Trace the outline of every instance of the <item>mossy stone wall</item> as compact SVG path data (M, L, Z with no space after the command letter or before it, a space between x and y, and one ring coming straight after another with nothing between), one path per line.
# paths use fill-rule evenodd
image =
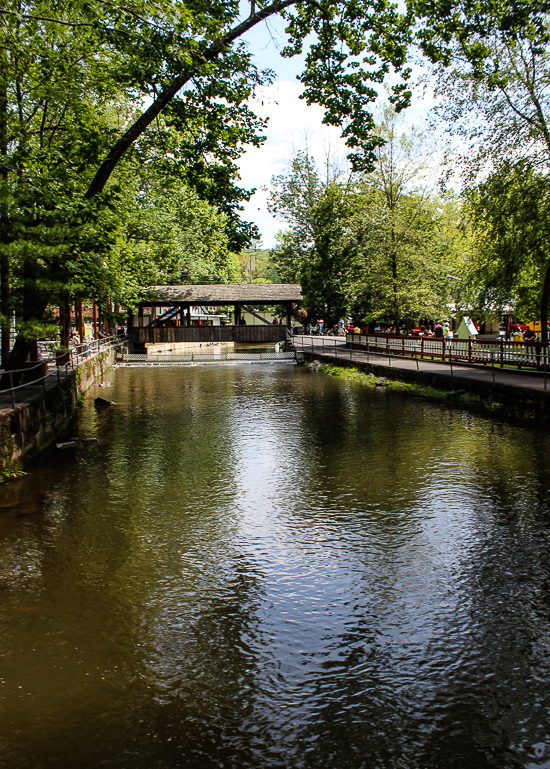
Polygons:
M62 435L84 394L97 378L101 377L113 365L115 353L111 350L82 362L58 384L44 393L39 393L33 398L10 409L5 409L0 412L0 478L10 477Z

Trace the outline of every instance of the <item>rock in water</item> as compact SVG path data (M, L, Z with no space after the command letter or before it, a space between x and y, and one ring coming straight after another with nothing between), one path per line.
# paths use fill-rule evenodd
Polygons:
M387 379L386 377L382 377L378 379L377 379L375 383L375 386L386 386L387 384Z
M96 397L94 400L94 404L96 408L104 408L116 405L114 402L106 398L100 397Z
M57 443L56 446L57 449L64 450L76 448L78 446L78 442L73 440L70 441L62 443Z
M309 364L309 368L315 370L319 369L321 367L321 363L319 361L315 360Z

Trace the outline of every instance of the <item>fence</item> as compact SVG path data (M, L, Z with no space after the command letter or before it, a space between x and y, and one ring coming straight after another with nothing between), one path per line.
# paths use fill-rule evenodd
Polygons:
M348 334L345 341L351 348L379 354L407 356L420 359L440 360L450 362L465 363L471 366L503 366L540 370L547 370L549 361L549 347L538 342L513 342L506 340L478 340L474 338L448 340L431 337L401 336L385 334Z
M289 331L285 325L271 325L221 326L197 326L193 327L183 326L174 327L156 326L134 327L132 331L132 340L134 347L139 348L143 345L151 344L198 343L206 344L235 342L248 344L269 343L273 344L285 340Z
M132 364L145 364L152 365L182 363L202 363L230 361L236 362L241 361L270 361L295 360L295 352L227 353L218 352L206 353L186 353L165 355L159 354L135 354L124 352L116 362Z
M125 345L127 340L113 336L87 343L76 345L65 353L56 355L21 369L10 370L1 372L2 384L2 392L11 394L12 404L15 408L16 402L15 392L24 388L41 384L45 393L47 388L46 381L51 377L55 377L60 383L62 371L66 376L69 369L74 367L83 360L88 359L108 349ZM3 385L9 380L9 388ZM20 384L16 384L20 379L25 380ZM32 373L36 371L36 376Z

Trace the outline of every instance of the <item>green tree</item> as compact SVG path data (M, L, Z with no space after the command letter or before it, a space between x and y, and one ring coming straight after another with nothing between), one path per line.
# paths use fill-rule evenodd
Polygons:
M440 317L448 312L446 305L450 294L447 274L456 269L456 248L459 232L456 226L458 217L451 204L438 198L432 191L433 157L425 135L414 127L405 131L400 117L390 105L382 110L376 133L385 142L377 151L374 171L363 179L360 192L355 195L353 220L350 224L347 249L350 266L347 277L348 293L355 298L352 304L353 311L368 322L379 320L393 323L398 332L402 321L407 321Z
M313 211L321 198L325 187L321 178L314 160L307 150L296 150L290 161L286 172L272 178L269 190L268 210L276 217L286 222L292 230L296 239L302 244L303 250L312 244L314 236Z
M496 25L482 36L478 33L464 45L458 40L450 47L451 67L437 69L437 95L441 98L435 114L453 138L458 139L450 154L452 171L458 171L462 179L469 217L474 227L475 246L470 250L467 274L461 292L478 314L497 315L512 307L530 317L547 317L548 291L545 220L550 172L550 57L547 20L543 24L527 23L512 35ZM468 55L474 42L480 51L478 57ZM546 322L542 332L546 340Z
M340 315L344 314L349 304L349 300L343 282L343 276L348 267L346 250L343 245L350 217L350 202L345 188L334 182L328 185L312 212L312 226L313 244L301 266L300 273L305 305L311 317L323 318L327 329L336 324Z
M338 282L337 274L340 270L337 266L339 249L336 242L345 205L345 186L340 181L341 174L327 158L323 175L319 171L315 162L307 149L294 152L286 172L272 178L268 206L270 211L289 226L288 230L279 232L276 237L276 246L272 251L273 264L281 278L288 282L301 282L304 289L307 306L311 315L331 319L340 311L341 301L335 301Z
M21 275L23 316L28 329L43 317L47 283L70 284L74 229L93 218L99 205L116 205L116 177L107 191L106 184L129 155L146 151L161 118L184 139L175 164L192 190L224 212L232 249L247 242L253 232L238 223L239 206L246 194L235 185L235 161L243 141L259 143L258 123L246 105L256 86L270 77L254 67L241 37L253 27L276 14L286 17L288 41L282 55L291 56L309 46L300 80L305 85L304 98L325 107L325 123L342 127L356 167L370 168L382 139L372 133L373 121L368 105L377 97L377 86L392 67L404 77L393 89L392 99L399 109L408 103L406 50L413 37L410 16L399 14L389 0L278 0L251 4L248 16L241 17L239 0L174 0L133 0L132 4L91 0L33 0L23 6L13 0L0 7L1 25L0 153L3 157L0 201L3 206L1 243L24 241L15 258L22 260ZM451 15L446 4L425 7L419 1L412 10L428 22L419 26L418 41L434 59L446 56L438 40L473 29L482 32L488 18L484 8L466 6ZM500 4L499 17L511 31L521 24L536 23L545 10L511 6ZM37 234L23 239L13 222L34 230ZM25 353L25 329L17 340L21 355ZM4 279L12 268L3 256L0 265L5 264ZM4 304L10 295L1 279ZM107 119L110 106L120 120ZM24 119L13 135L22 108ZM163 154L168 166L172 159L167 151ZM16 176L24 167L23 182Z
M280 234L273 258L281 275L302 283L306 307L312 316L325 317L330 325L344 312L351 310L356 318L369 322L380 320L393 323L399 328L400 322L445 316L451 292L447 275L458 270L460 234L458 227L460 209L453 197L441 198L433 193L433 159L424 134L414 128L406 131L394 109L389 105L382 110L375 132L381 143L375 153L374 169L363 177L351 176L344 184L333 181L327 185L322 182L311 159L304 154L294 157L289 175L276 178L275 191L272 195L272 209L285 215L292 228Z
M435 69L437 102L434 113L442 126L458 141L452 149L450 160L453 170L458 170L465 184L473 184L479 176L492 171L496 164L522 159L540 170L550 168L550 53L547 41L533 40L533 29L527 28L513 38L496 29L482 39L477 35L478 45L483 47L482 61L469 61L458 42L452 48L452 64L448 67L440 65Z
M457 254L459 208L451 201L445 202L435 196L427 196L412 192L402 193L390 208L383 191L373 186L364 189L356 203L356 212L351 223L346 247L348 266L346 276L346 290L352 299L350 305L353 315L367 323L378 321L394 324L398 333L402 321L434 320L448 315L451 292L448 273L456 270Z
M473 228L476 250L469 264L469 286L478 286L478 304L495 312L513 307L517 313L533 319L540 317L542 341L548 343L547 325L550 296L550 192L547 176L532 169L530 162L529 163L506 164L481 184L469 190L467 197L467 210L469 221Z
M106 19L96 14L100 7L34 2L23 9L16 3L5 3L0 14L0 275L3 325L3 363L9 351L7 325L13 309L17 310L19 338L10 363L16 367L28 355L28 342L47 331L49 318L48 305L67 302L74 294L103 301L106 294L120 302L135 296L137 282L166 270L166 255L170 253L172 274L177 273L178 258L182 273L224 280L233 268L221 263L234 260L232 250L249 237L251 229L237 217L241 202L249 194L235 186L237 172L235 160L244 141L259 142L261 124L244 105L239 110L227 99L208 110L197 104L182 117L175 108L158 118L150 131L135 143L115 172L109 191L89 202L84 199L98 157L107 150L134 115L140 100L141 78L121 74L128 61L128 36L120 46L114 46ZM170 247L142 249L140 261L134 247L137 218L148 219L152 230L149 241L154 237L155 221L171 216L172 226L165 230L163 241L172 240ZM166 191L171 184L178 191L172 203L160 194L160 178ZM193 231L201 224L204 229L202 239ZM164 213L152 213L156 205L163 205ZM228 94L232 86L229 80L223 84ZM156 271L152 260L162 257ZM130 230L122 233L123 222ZM212 234L221 228L223 236ZM179 201L179 213L173 207Z

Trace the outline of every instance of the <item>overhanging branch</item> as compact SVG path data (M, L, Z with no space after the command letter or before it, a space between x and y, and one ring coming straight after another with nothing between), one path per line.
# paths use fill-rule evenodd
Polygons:
M115 144L99 168L86 193L85 198L90 199L101 193L119 161L127 150L148 127L189 80L200 72L200 68L205 64L215 59L225 48L262 21L301 1L302 0L275 0L271 4L251 15L245 20L215 42L202 54L197 57L197 64L183 71L155 100L149 107Z

